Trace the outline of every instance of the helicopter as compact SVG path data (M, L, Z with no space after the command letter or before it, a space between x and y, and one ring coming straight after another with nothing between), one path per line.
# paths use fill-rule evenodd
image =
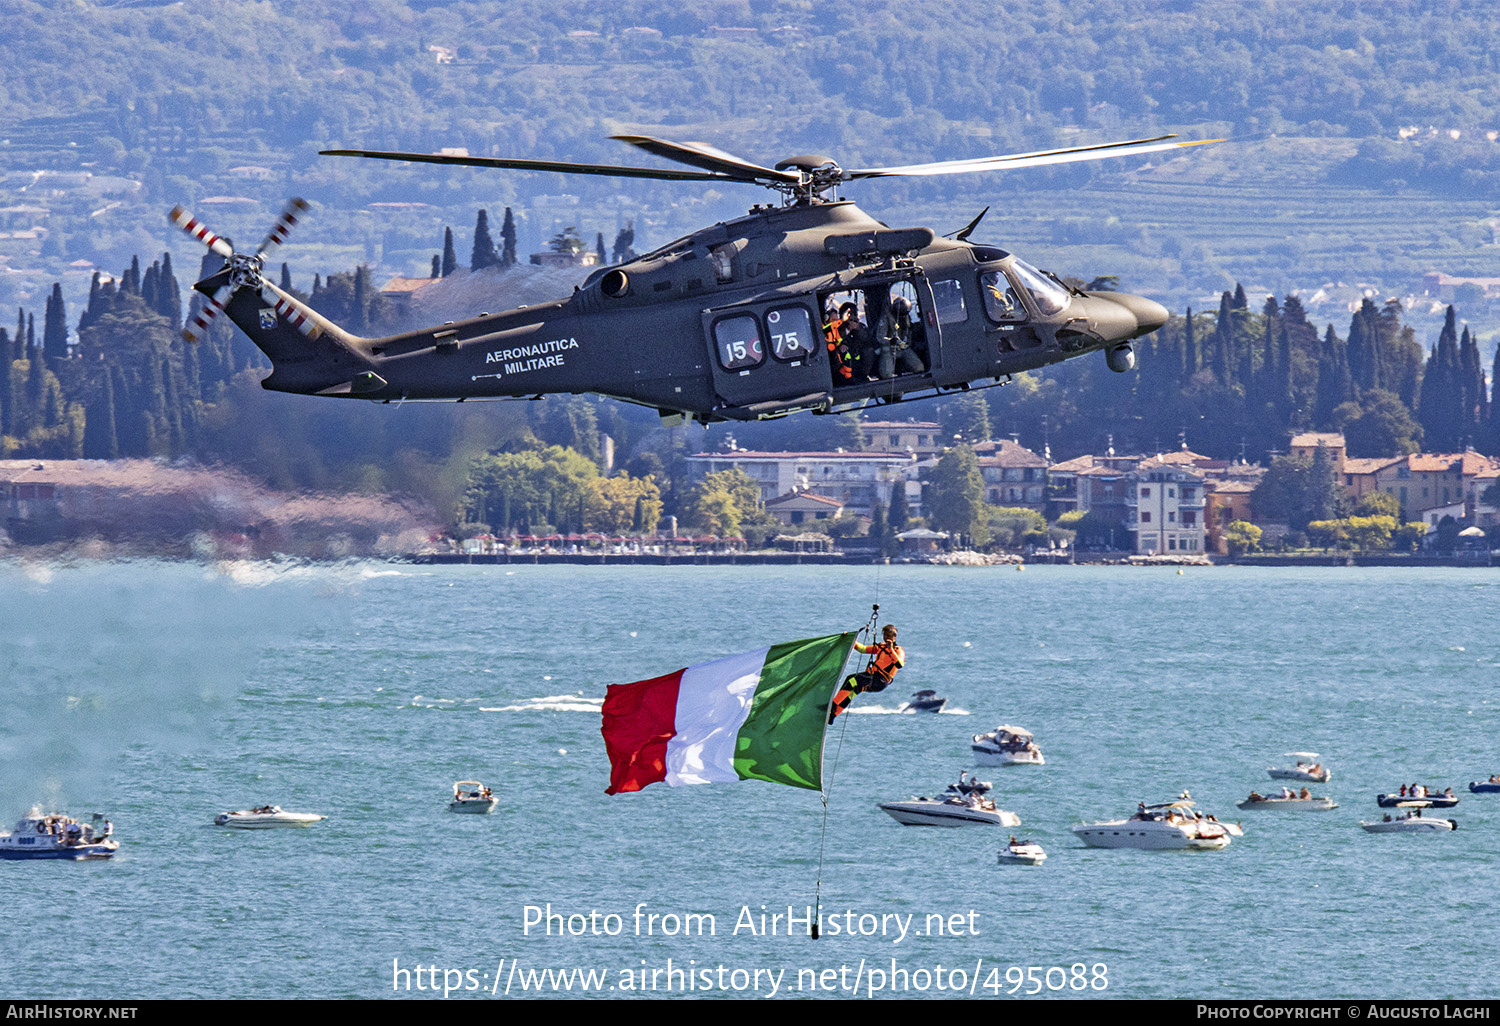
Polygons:
M378 338L352 335L265 278L264 261L309 208L302 199L290 202L256 252L243 254L180 206L168 218L226 260L223 268L193 285L207 299L182 333L194 342L221 310L273 361L264 389L381 402L541 398L550 393L592 393L657 409L665 423L770 420L803 411L827 414L1001 384L1013 374L1102 349L1110 369L1123 373L1135 366L1131 342L1166 324L1169 312L1151 299L1119 292L1082 290L1002 249L968 241L989 208L963 228L942 238L926 227L890 228L838 194L843 183L869 179L1003 170L1166 151L1218 140L1180 141L1172 135L1107 144L886 168L844 169L825 156L799 155L763 167L709 145L632 135L611 137L683 166L664 168L364 150L322 150L329 156L699 182L757 184L779 192L781 202L752 205L747 215L702 229L622 264L596 269L568 298Z

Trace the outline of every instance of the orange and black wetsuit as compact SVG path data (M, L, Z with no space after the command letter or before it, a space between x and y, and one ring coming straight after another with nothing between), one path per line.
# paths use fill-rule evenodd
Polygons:
M835 313L824 325L825 342L829 351L833 372L838 380L845 381L851 380L853 376L852 364L853 356L851 349L842 337L842 321Z
M849 705L856 694L883 691L893 680L896 672L904 666L904 652L898 644L889 642L866 645L856 642L853 649L872 656L865 672L850 675L835 696L828 718L829 724Z

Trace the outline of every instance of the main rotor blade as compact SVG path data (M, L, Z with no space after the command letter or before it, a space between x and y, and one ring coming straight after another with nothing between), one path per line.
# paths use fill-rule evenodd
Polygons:
M733 180L737 181L748 180L739 176L680 170L575 163L571 162L461 156L385 151L338 149L320 151L320 155L349 156L373 159L521 170L587 174L614 177L698 181Z
M844 181L889 176L929 176L1013 169L1144 154L1223 141L1219 139L1170 142L1176 135L1072 148L885 168L847 170L843 175Z
M795 185L801 183L801 176L795 171L778 170L754 164L705 143L679 143L647 136L617 135L610 138L628 143L657 156L720 173L740 181L757 182L768 180Z

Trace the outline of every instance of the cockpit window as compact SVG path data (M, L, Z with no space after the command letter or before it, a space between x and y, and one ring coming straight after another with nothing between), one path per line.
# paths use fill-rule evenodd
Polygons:
M1013 272L1020 283L1031 295L1040 313L1045 316L1055 314L1063 310L1070 301L1070 296L1065 286L1049 275L1018 259L1012 265Z
M1003 323L1011 323L1025 320L1027 316L1025 308L1016 292L1015 288L1006 276L999 271L987 271L980 274L980 284L986 313L991 320Z

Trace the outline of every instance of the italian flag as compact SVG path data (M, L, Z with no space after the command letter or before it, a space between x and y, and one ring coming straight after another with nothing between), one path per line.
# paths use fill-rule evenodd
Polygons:
M611 763L609 794L632 791L662 780L672 786L759 779L820 791L822 749L827 713L856 634L852 633L795 641L690 667L655 679L609 686L603 706L602 732Z

